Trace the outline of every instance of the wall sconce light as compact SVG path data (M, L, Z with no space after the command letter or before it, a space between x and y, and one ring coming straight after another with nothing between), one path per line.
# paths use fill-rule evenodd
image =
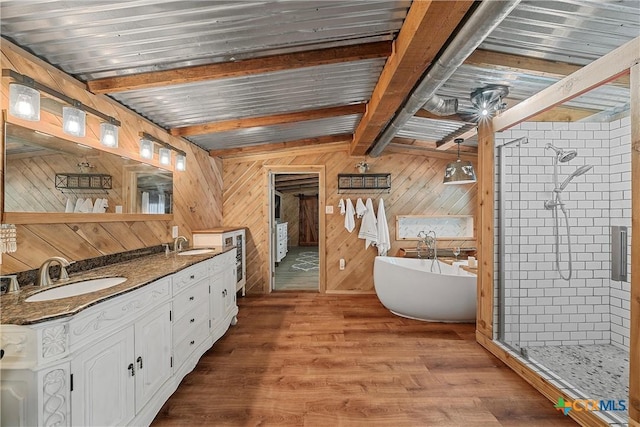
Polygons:
M167 148L160 148L159 151L159 160L160 164L165 165L170 165L171 163L171 150Z
M157 144L162 148L159 148L159 160L160 164L167 166L171 164L171 153L172 151L176 152L176 160L175 169L178 171L182 171L186 170L186 153L159 139L145 132L140 132L139 135L141 138L140 143L141 157L145 158L142 153L144 143L148 142L152 144ZM153 153L153 147L150 152Z
M151 140L145 139L144 138L139 140L140 148L140 156L143 158L148 159L152 159L153 157L153 143Z
M458 147L457 161L448 164L445 170L445 174L443 184L459 184L476 183L476 175L472 163L468 161L462 161L460 158L460 145L465 139L459 138L454 140Z
M2 76L11 78L15 81L9 84L10 92L10 105L9 112L12 116L33 121L40 121L40 92L43 92L62 101L72 107L63 107L63 132L74 136L83 137L86 131L86 112L105 121L101 125L101 136L100 141L102 145L112 148L118 147L118 128L121 124L118 120L92 108L66 95L44 85L27 76L10 69L2 69Z
M75 107L63 107L63 132L74 136L81 137L85 137L86 127L86 113L82 110Z
M177 154L176 159L176 164L175 166L177 171L185 171L186 169L186 156L181 154Z
M100 124L100 142L103 146L111 148L118 148L118 127L114 124L108 122L104 122Z
M9 113L13 116L31 121L40 121L40 93L34 88L17 83L10 83L9 86L10 97Z

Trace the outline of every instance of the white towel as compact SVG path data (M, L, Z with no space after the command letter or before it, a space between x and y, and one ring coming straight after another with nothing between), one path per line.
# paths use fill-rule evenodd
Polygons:
M355 223L354 214L355 214L353 204L351 200L347 198L346 203L344 226L350 234L354 229L355 227Z
M338 206L340 209L340 213L341 215L345 215L346 211L345 203L343 199L340 199Z
M66 202L65 213L70 213L74 212L74 203L70 200L72 199L67 198Z
M377 238L378 256L386 256L388 251L390 248L390 241L389 232L383 199L380 197L378 206L377 217Z
M91 198L87 198L84 202L81 207L80 212L85 213L91 213L93 210L93 205L92 200Z
M78 198L76 201L75 206L73 211L74 213L78 213L81 212L81 209L84 203L84 198Z
M376 245L377 241L377 223L374 211L373 204L369 197L366 202L366 212L363 217L360 230L359 231L358 238L365 239L365 250L372 244Z
M367 208L364 203L363 203L361 198L358 198L356 205L356 212L357 218L362 218L365 214L367 212Z
M102 211L102 199L100 198L96 198L96 200L93 206L92 213L101 213Z

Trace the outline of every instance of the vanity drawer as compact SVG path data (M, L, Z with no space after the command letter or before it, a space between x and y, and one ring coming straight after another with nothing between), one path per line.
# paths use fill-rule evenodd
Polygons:
M173 326L173 342L175 346L186 337L190 335L195 327L203 322L204 322L208 330L209 312L209 308L208 304L199 304L196 308L180 318L175 320Z
M173 311L174 321L178 321L185 315L196 310L200 305L208 306L209 296L209 289L208 280L203 280L175 296L173 303Z
M192 266L174 275L173 280L173 294L175 295L190 286L204 279L208 276L208 263L205 261Z
M182 365L189 357L195 349L199 346L208 338L209 334L208 321L206 320L195 325L195 327L191 328L186 336L179 343L174 346L174 356L175 360L174 367L179 369Z

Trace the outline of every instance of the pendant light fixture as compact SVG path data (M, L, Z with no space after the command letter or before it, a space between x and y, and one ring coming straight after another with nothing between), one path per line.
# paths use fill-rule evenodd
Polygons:
M458 145L457 154L457 161L448 164L445 170L445 174L443 182L445 184L459 184L476 183L476 175L472 163L469 161L462 161L460 158L460 145L465 139L459 138L453 141Z
M139 132L140 139L140 156L147 159L153 159L154 145L159 145L158 154L159 158L158 159L159 163L164 166L169 166L172 162L172 152L175 152L176 159L175 166L176 171L186 171L186 153L159 139L145 132Z
M186 169L186 156L181 154L177 154L176 157L176 164L175 166L177 171L185 171Z
M114 124L108 122L104 122L100 124L100 142L103 146L111 148L118 148L118 127Z
M171 163L171 150L167 148L160 148L159 151L159 160L160 164L165 165L170 165Z

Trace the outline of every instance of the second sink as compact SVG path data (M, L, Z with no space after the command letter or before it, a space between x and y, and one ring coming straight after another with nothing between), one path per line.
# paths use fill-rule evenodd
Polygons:
M120 284L128 280L124 277L109 277L107 278L102 278L86 280L65 285L46 290L35 294L27 298L24 302L30 302L47 301L76 296L100 290Z

